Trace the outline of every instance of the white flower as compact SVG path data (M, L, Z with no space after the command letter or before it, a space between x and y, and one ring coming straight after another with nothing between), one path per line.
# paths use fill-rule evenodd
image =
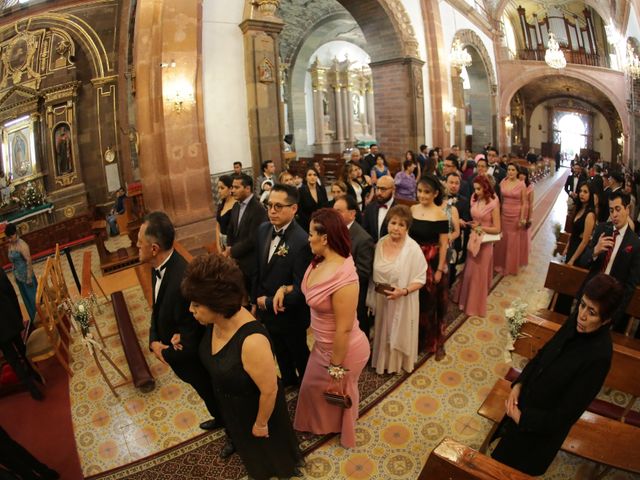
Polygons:
M510 318L514 318L516 314L516 312L515 308L508 308L504 310L505 317Z
M86 312L85 311L85 309L84 305L80 304L79 306L78 304L78 311L82 313Z

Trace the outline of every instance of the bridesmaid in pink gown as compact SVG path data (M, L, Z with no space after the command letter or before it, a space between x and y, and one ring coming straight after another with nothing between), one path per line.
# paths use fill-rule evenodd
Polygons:
M526 167L522 166L518 170L518 178L525 183L527 194L527 208L525 213L526 223L525 228L520 231L521 238L520 245L521 251L519 259L521 267L528 265L529 258L529 254L531 247L531 227L533 210L534 194L534 187L529 178L529 171Z
M516 164L510 163L507 169L507 176L500 184L500 191L502 196L501 215L502 238L495 246L494 256L495 270L504 275L517 275L522 262L520 258L522 251L521 246L522 232L526 231L527 187L518 177L518 172Z
M454 301L459 302L459 308L468 315L485 316L488 296L493 274L493 254L494 244L488 242L481 245L475 257L469 251L465 263L462 281L454 294ZM474 192L471 203L472 228L479 234L485 233L494 234L501 232L500 215L500 203L489 181L485 175L479 175L474 178L473 184Z
M370 346L367 338L359 327L356 310L357 306L359 283L354 261L350 255L350 236L341 216L334 209L320 209L314 213L311 220L309 240L314 259L305 274L301 287L311 311L311 327L315 341L300 388L294 423L294 429L316 434L341 433L341 444L348 449L355 446L355 424L358 417L359 407L358 379L370 356ZM347 409L327 403L322 393L331 386L334 391L341 381L345 392L351 397L353 404Z

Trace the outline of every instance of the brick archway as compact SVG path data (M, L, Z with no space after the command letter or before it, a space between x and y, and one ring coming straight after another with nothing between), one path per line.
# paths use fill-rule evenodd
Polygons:
M410 18L401 0L337 0L359 25L367 42L365 49L370 56L374 88L374 104L376 120L376 136L382 150L392 157L401 158L407 148L416 149L424 140L425 129L424 114L424 94L422 68L424 61L419 58L418 43ZM273 0L257 0L256 5L274 4ZM249 6L255 2L248 0L245 14L249 14L255 10ZM384 95L377 94L384 91ZM249 18L245 15L245 21Z
M482 61L489 80L489 83L492 89L497 89L497 77L489 54L482 40L473 30L467 29L463 29L457 31L452 41L452 46L455 41L458 40L465 46L472 46L477 52Z

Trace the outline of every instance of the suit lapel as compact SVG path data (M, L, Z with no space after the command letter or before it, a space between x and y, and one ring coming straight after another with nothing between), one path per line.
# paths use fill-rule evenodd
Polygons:
M613 262L610 273L613 275L614 271L617 272L621 265L627 262L627 254L625 250L632 242L632 238L631 236L635 234L628 225L624 236L621 242Z
M278 257L280 257L276 253L280 247L287 244L287 240L290 235L290 233L293 228L293 221L285 231L283 236L279 238L279 242L276 244L276 248L272 256L270 261L268 261L266 271L268 272L276 262Z
M171 255L171 258L167 262L166 266L163 273L162 280L154 306L161 304L162 300L168 284L171 280L171 272L175 254L175 250ZM155 283L154 288L155 290Z
M264 235L263 234L263 239L264 243L262 253L262 263L265 268L265 270L268 265L269 261L268 257L269 255L270 246L271 242L271 229L266 229L266 231Z

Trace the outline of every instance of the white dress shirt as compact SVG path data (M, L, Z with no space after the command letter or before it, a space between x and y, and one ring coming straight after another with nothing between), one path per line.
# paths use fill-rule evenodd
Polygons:
M378 237L380 237L381 228L391 206L394 200L393 196L383 205L386 205L386 209L381 205L378 210Z
M270 246L268 258L268 262L270 262L272 257L276 250L276 249L284 238L280 237L276 236L276 237L272 238ZM289 223L280 229L273 227L274 230L279 233L280 231L284 235L286 229L291 225L291 221Z
M611 256L604 272L609 275L622 241L628 227L628 224L623 227L619 229L619 233L616 238Z
M156 278L156 283L155 283L153 303L154 305L159 292L161 284L166 272L166 268L164 268L166 264L173 254L174 250L171 249L170 253L167 257L158 267L153 269L158 273L159 277L160 278Z

